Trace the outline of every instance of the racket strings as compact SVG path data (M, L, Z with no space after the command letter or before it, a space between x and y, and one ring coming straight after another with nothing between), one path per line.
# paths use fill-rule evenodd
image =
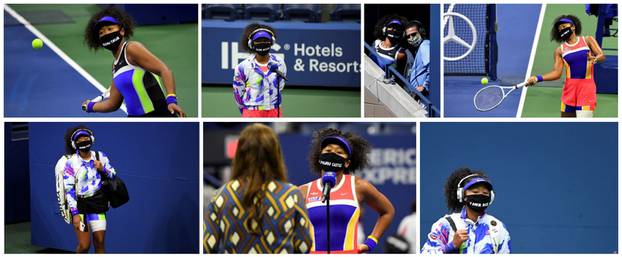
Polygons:
M500 104L504 96L503 89L499 87L495 86L489 86L478 91L474 99L474 103L476 108L481 111L485 111L490 110Z

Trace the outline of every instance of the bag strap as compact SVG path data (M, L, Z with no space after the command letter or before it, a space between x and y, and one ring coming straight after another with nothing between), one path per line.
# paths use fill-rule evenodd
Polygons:
M445 218L449 223L451 227L453 232L456 232L457 230L456 224L455 223L451 217L452 216L445 216Z

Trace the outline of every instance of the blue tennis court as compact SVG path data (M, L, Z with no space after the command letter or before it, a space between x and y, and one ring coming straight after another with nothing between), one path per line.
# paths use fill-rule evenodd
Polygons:
M538 24L541 4L506 4L488 5L489 10L484 18L480 10L472 5L456 4L454 11L463 14L471 19L478 32L478 40L476 46L470 55L460 61L450 62L445 59L444 96L444 117L516 117L522 93L520 89L514 91L496 108L487 112L481 112L475 109L473 102L474 95L482 86L480 80L483 76L497 77L498 79L489 83L505 86L522 82L526 75L536 29ZM456 27L456 34L469 41L470 30L459 24ZM453 51L456 46L445 44L446 48ZM449 56L455 56L460 54L449 53ZM448 51L446 50L444 55L448 56ZM489 36L494 33L494 37Z
M483 117L512 117L516 116L517 108L519 104L521 95L521 89L517 89L507 96L499 106L489 111L485 112L478 111L473 104L473 98L477 91L483 87L480 83L480 77L470 76L446 76L444 80L444 85L445 105L444 110L446 117L474 117L478 116Z
M5 75L4 82L4 108L6 117L31 117L35 116L42 117L67 117L88 116L85 112L81 110L81 104L84 100L93 98L102 93L96 88L58 55L47 46L37 50L32 48L31 41L37 37L5 10L4 41L5 64L4 71ZM113 113L103 114L97 116L127 116L121 109Z

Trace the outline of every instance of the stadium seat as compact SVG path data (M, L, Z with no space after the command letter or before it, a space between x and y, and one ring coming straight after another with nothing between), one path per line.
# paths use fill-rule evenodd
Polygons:
M236 10L236 6L232 4L211 4L207 5L204 5L203 14L203 19L215 19L234 20L239 18Z
M338 4L335 9L331 14L331 20L336 21L355 21L360 22L360 5L354 4Z
M283 12L284 20L300 21L311 22L320 22L320 13L321 9L320 5L310 4L289 4L284 6Z
M415 123L385 123L382 132L383 134L392 135L408 135L415 134L416 128L414 124Z
M279 4L246 4L244 12L244 19L256 20L271 21L279 20L281 8Z
M374 124L373 123L361 123L363 124L356 123L342 123L340 127L339 128L340 130L345 131L356 134L362 136L364 136L369 135L368 130L369 128L374 126ZM367 126L362 125L364 124Z

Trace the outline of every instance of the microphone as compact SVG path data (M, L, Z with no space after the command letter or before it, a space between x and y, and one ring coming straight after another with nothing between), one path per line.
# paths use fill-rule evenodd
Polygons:
M328 199L330 198L330 193L331 189L335 186L336 182L336 176L335 172L325 172L323 176L322 177L323 190L322 195L323 193L323 198L322 202L324 202Z
M288 80L284 74L278 69L278 65L276 64L271 64L269 68L269 69L271 72L275 72L275 73L286 81Z

